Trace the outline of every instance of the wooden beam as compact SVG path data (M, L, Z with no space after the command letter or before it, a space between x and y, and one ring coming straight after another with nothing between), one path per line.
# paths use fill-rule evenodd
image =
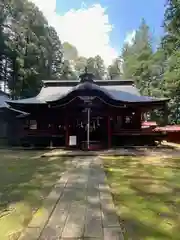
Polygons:
M65 118L66 123L65 121L65 126L66 130L65 128L66 133L65 138L65 143L66 147L69 147L69 123L68 118Z
M108 134L108 148L110 149L111 148L112 140L112 135L111 122L110 118L112 117L108 116L107 118L107 122Z

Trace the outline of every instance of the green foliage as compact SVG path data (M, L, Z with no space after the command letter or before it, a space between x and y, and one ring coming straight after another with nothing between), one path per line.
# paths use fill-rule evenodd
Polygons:
M123 79L127 79L132 78L135 82L136 86L140 89L141 94L146 96L161 97L170 97L169 93L170 89L170 85L168 85L168 81L166 76L167 74L166 72L168 68L168 64L166 51L163 48L163 46L159 46L158 48L154 50L155 43L151 37L150 30L144 19L143 19L139 28L136 32L134 40L131 44L125 44L123 48L122 55L123 62L122 66L123 72ZM162 123L164 117L162 113L158 111L153 111L151 114L151 120L161 120ZM172 81L170 79L170 83L174 86ZM176 79L173 80L176 81Z
M28 97L37 93L41 84L41 79L59 79L61 74L62 62L62 50L61 43L54 28L48 26L47 22L43 15L34 4L26 0L1 0L0 5L1 12L0 23L0 77L9 87L13 97Z
M162 45L164 52L166 56L166 67L164 73L164 89L166 89L166 95L171 99L169 107L170 107L170 118L171 122L175 123L179 123L180 121L180 55L179 51L180 43L180 23L179 19L180 13L180 1L178 0L168 0L167 6L166 7L164 25L165 31L165 35L162 40Z
M77 79L79 75L83 73L85 69L86 66L88 70L88 72L95 74L96 79L103 79L105 75L105 67L103 59L98 55L94 57L91 57L87 59L85 57L79 56L76 47L67 42L66 41L63 45L64 60L65 65L63 68L63 73L61 77L61 78L70 80L75 79Z
M61 45L63 45L63 49L64 57L65 60L74 60L74 61L78 59L78 52L75 46L74 46L67 42L65 42Z
M169 119L170 123L180 123L180 55L179 51L180 45L180 23L179 19L180 13L180 0L168 0L165 11L164 25L165 33L158 48L154 50L155 43L150 36L149 28L143 19L139 28L136 32L135 38L132 44L130 45L126 43L123 48L122 55L123 62L122 66L124 79L130 78L134 79L137 86L140 90L143 95L148 95L158 97L165 97L170 98L169 109ZM152 115L154 120L158 115L155 111Z
M79 55L76 47L66 42L62 44L54 28L49 26L45 18L42 13L34 4L27 0L0 0L0 82L4 81L4 85L9 87L13 98L30 97L37 94L41 86L41 80L53 79L66 80L78 79L87 66L88 72L95 74L96 79L104 79L108 76L108 79L133 79L143 95L148 95L156 97L167 97L171 99L169 106L170 112L170 122L180 123L180 55L179 51L180 45L180 23L179 19L180 13L180 0L168 0L165 10L164 23L165 34L161 40L161 44L156 48L149 27L143 18L139 27L136 31L135 37L131 44L124 44L121 56L114 60L114 61L107 69L102 58L98 55L87 59ZM153 112L152 116L154 120L158 114Z
M98 55L93 58L93 57L87 59L87 68L88 72L93 73L91 74L95 74L94 75L97 80L101 80L104 79L105 75L105 67L103 59Z
M74 71L73 67L68 60L65 60L62 68L62 73L60 79L63 80L77 80L78 78L78 74L77 76L75 69Z
M117 60L116 58L110 66L109 64L108 70L108 74L110 79L117 79L117 80L121 78L122 73L121 72L121 59L117 58Z
M84 73L85 68L87 64L87 59L84 57L78 57L76 60L74 66L75 64L75 69L78 75L82 75L80 74Z
M136 32L134 41L133 41L132 45L126 44L124 46L122 54L123 62L123 79L132 78L135 80L137 86L140 90L142 94L147 95L152 95L151 86L153 78L153 73L152 69L153 61L153 53L151 41L150 36L149 28L145 22L144 18L139 28Z

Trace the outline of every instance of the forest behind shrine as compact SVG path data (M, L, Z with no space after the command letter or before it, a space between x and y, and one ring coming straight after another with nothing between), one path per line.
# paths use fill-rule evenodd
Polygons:
M154 36L153 31L147 24L145 19L142 19L140 26L136 31L135 36L131 43L125 43L118 58L114 59L111 65L106 66L103 59L98 55L94 57L87 58L80 56L76 47L67 42L62 43L55 29L50 26L40 10L32 3L26 0L0 0L0 76L1 88L4 92L8 88L12 99L17 99L35 96L39 91L42 85L42 80L77 80L79 76L87 66L88 71L94 74L97 79L133 79L141 94L150 96L170 98L169 107L169 123L180 123L180 23L179 19L180 13L180 0L168 0L164 12L164 21L161 23L164 30L163 36L157 40L157 36Z

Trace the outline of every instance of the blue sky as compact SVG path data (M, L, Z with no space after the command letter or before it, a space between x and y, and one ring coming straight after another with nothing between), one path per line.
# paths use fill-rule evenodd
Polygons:
M94 1L92 0L85 0L83 1L88 8L93 4L100 3L102 7L107 8L106 13L108 14L110 22L114 27L110 35L110 41L112 45L115 49L119 49L122 45L127 34L138 28L142 18L145 18L148 24L151 28L153 35L158 39L163 32L162 24L163 22L164 8L165 0L106 0ZM57 0L56 5L56 9L57 13L62 14L66 13L71 9L79 10L82 6L82 1L80 0Z
M158 40L163 32L162 23L163 25L164 5L167 0L88 0L30 0L37 5L47 19L50 25L52 25L56 30L62 43L63 42L67 41L76 47L80 56L89 57L93 57L99 54L104 60L106 65L108 65L120 54L124 41L131 40L133 35L140 24L143 17L151 29L154 39Z

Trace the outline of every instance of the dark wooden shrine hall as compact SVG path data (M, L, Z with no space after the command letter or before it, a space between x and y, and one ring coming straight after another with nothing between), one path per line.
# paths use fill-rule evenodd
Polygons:
M164 137L163 132L160 133L151 128L142 128L143 115L154 109L164 110L164 124L166 124L167 118L167 105L168 99L159 99L141 95L132 80L95 80L92 74L85 73L81 75L79 81L43 81L43 86L40 92L36 97L32 98L10 101L6 102L12 107L23 112L27 113L18 118L19 124L17 135L23 145L48 146L63 146L87 149L98 148L109 148L120 145L129 144L139 145L140 144L151 143Z

